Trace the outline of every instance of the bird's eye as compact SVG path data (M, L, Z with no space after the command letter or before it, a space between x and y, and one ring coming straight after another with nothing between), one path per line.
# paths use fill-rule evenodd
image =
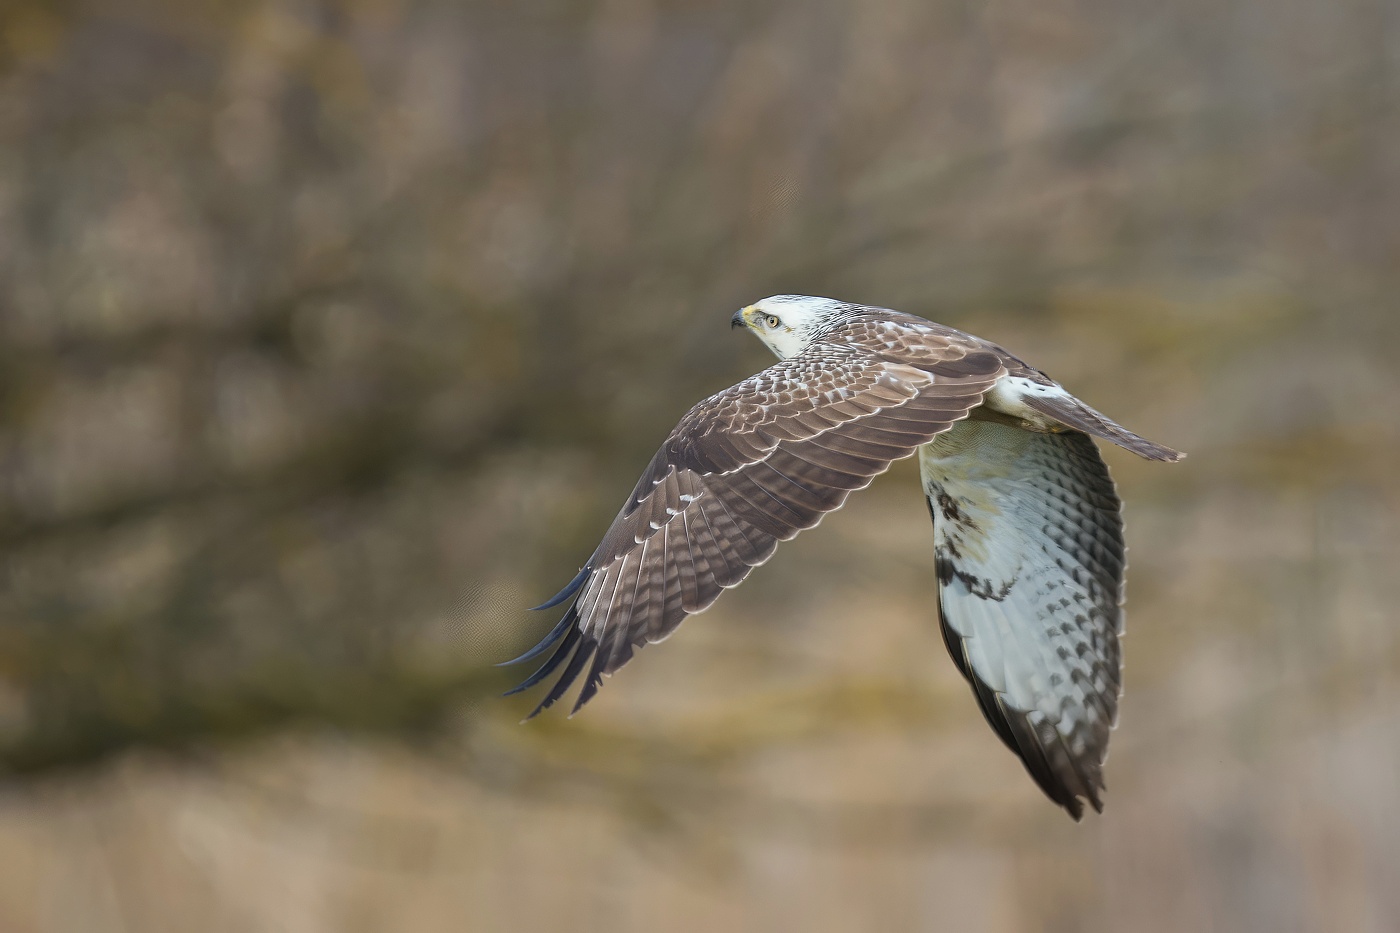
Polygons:
M780 319L776 316L772 315L767 315L765 318L765 323L770 328L777 328L781 323Z

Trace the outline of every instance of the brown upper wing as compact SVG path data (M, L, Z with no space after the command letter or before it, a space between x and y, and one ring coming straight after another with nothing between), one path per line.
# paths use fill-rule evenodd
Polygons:
M963 335L918 324L854 321L805 350L700 403L683 417L651 462L591 558L576 579L542 609L574 598L564 618L540 644L515 661L531 660L559 642L547 662L511 693L530 688L567 662L559 678L531 716L552 705L587 668L575 711L593 696L603 675L622 667L640 645L665 639L686 616L708 608L724 588L735 586L786 541L842 505L851 491L867 486L873 478L966 415L1005 371L1000 359Z

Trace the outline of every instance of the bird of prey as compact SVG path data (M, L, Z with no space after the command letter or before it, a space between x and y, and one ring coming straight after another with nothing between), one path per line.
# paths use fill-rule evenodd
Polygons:
M1150 460L1177 461L1184 455L1144 439L1113 422L998 345L907 313L816 297L781 295L742 308L730 323L750 330L779 358L777 363L695 405L667 437L581 572L540 610L572 602L554 630L512 664L554 652L513 694L562 671L531 717L554 703L583 675L575 712L643 645L665 640L687 616L702 611L772 556L778 544L813 526L897 460L918 453L923 489L933 521L939 622L945 644L992 727L1050 798L1079 820L1085 800L1102 811L1102 767L1120 696L1124 540L1119 498L1093 438L1106 440Z

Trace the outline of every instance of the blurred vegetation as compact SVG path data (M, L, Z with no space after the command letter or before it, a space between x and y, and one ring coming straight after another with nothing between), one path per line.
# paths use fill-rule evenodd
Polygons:
M1128 501L1132 552L1127 716L1108 775L1129 826L1190 812L1163 787L1224 787L1234 773L1270 774L1295 741L1372 728L1400 743L1400 641L1395 634L1400 382L1400 76L1395 5L1374 0L1127 3L802 2L329 0L11 2L0 7L0 769L25 786L134 748L174 749L220 774L244 771L214 740L286 729L399 743L489 794L591 801L648 835L675 833L695 859L726 865L717 825L869 845L1023 845L1037 799L986 731L932 632L932 559L907 463L623 675L580 718L513 726L524 704L495 699L516 673L490 667L534 640L547 621L521 612L571 577L668 428L691 403L767 363L761 346L726 327L735 307L773 292L824 294L909 310L1005 343L1141 433L1192 452L1182 468L1155 468L1109 454ZM1126 928L1122 901L1088 911L1086 886L1021 861L1011 879L1073 927ZM1268 893L1230 902L1199 898L1160 914L1178 928L1279 929ZM1358 832L1367 867L1400 850L1400 813L1392 799ZM1396 896L1366 885L1360 930L1400 922ZM1207 822L1258 828L1229 793ZM1181 842L1182 853L1241 851L1206 837ZM899 764L899 780L857 767L865 756ZM877 581L862 564L877 553L898 570Z

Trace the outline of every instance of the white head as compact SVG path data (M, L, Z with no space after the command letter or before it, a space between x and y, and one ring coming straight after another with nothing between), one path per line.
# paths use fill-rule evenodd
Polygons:
M731 320L731 327L747 327L780 359L785 359L802 351L834 320L850 312L853 308L850 304L827 298L795 295L780 295L766 298L735 313Z

